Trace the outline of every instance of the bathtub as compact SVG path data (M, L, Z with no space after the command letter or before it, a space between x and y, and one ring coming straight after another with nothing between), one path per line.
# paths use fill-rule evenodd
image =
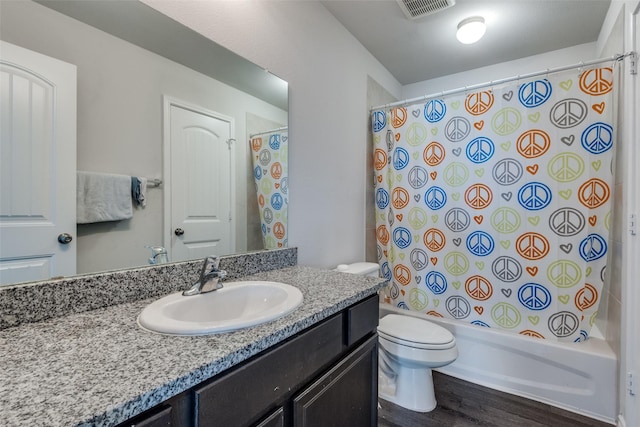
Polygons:
M380 317L392 313L420 317L443 326L454 334L459 352L458 359L453 363L436 371L477 384L538 401L613 424L617 415L617 365L616 356L605 340L593 336L583 343L560 343L537 339L410 311L400 309L388 304L380 304Z

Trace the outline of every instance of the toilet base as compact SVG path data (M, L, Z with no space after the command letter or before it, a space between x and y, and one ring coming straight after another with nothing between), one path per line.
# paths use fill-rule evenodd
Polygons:
M380 398L391 402L397 405L410 410L423 413L430 412L436 408L437 404L435 397L432 373L432 369L425 368L417 369L412 369L404 367L394 378L379 369L379 389L378 394Z

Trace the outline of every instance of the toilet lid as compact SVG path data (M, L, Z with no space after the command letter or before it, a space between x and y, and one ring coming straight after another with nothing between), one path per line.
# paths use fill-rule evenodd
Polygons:
M405 342L410 345L413 343L418 347L422 344L439 346L443 346L454 342L454 336L446 329L436 324L423 319L402 315L390 314L380 319L378 329L379 334L387 338L400 343Z

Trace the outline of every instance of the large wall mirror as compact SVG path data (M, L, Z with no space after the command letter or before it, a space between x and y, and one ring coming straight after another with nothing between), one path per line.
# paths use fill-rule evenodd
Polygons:
M69 233L76 250L75 275L147 265L152 254L148 246L165 246L169 251L169 262L196 258L207 252L218 255L285 247L286 209L287 204L288 84L283 80L138 1L17 0L0 2L0 41L74 65L77 73L76 148L70 156L76 156L75 171L147 178L144 206L133 203L131 219L73 225ZM230 225L224 248L203 243L208 209L223 199L230 203L221 219ZM221 136L231 154L211 151L201 139L208 125L212 135ZM173 141L175 130L183 121L190 130L191 145L182 148ZM22 243L24 234L11 236L0 223L3 242L1 257L6 259L5 249ZM228 193L212 195L210 179L225 182ZM24 281L4 269L0 273L1 285ZM16 195L19 191L3 174L2 191ZM177 220L176 206L185 211L191 222ZM275 182L281 191L276 195L269 194L267 185ZM5 206L0 206L3 218L16 222ZM173 245L184 242L188 249L176 250ZM6 150L2 153L4 165L10 164ZM202 125L196 121L203 117L212 123ZM173 110L192 115L185 119ZM3 69L3 84L10 80ZM43 194L42 199L57 197L51 194ZM12 136L3 131L3 140Z

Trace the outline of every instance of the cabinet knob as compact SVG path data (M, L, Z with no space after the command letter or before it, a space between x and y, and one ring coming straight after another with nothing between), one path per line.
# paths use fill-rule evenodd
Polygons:
M174 234L177 236L180 236L184 234L184 230L181 228L177 228L174 230Z

